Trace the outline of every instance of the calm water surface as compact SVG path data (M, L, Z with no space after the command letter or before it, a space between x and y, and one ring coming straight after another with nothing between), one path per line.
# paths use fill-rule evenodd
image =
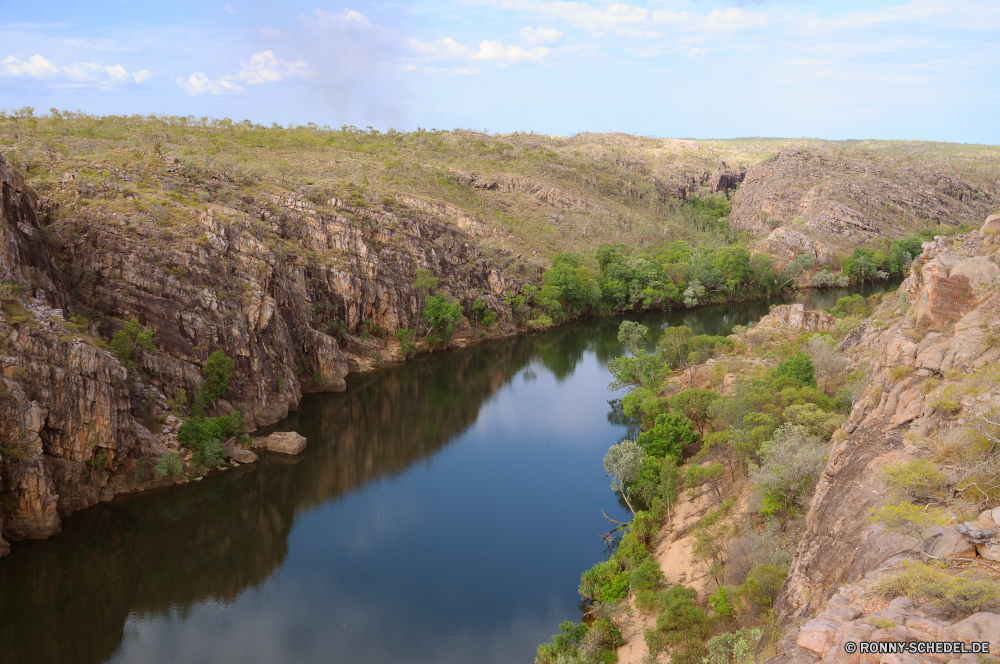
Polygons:
M608 487L601 463L605 450L628 432L613 412L606 361L623 352L615 337L620 319L591 319L549 331L427 357L369 375L349 377L347 393L306 397L298 413L268 430L297 430L309 438L308 450L297 458L266 454L259 463L215 475L199 482L102 504L65 519L63 533L46 541L19 543L0 564L0 661L12 663L325 662L346 663L528 663L562 620L581 618L577 588L580 574L607 554L600 535L610 529L600 510L623 521L626 514ZM698 333L728 334L733 325L754 322L767 312L768 301L629 317L655 328L684 324Z

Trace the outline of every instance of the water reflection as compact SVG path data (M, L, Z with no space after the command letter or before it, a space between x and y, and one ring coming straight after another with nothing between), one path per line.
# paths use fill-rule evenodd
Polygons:
M625 514L607 487L599 461L608 445L631 433L616 398L608 402L606 362L621 353L617 319L590 319L546 332L432 356L349 381L348 393L307 397L299 412L273 428L300 430L311 442L300 458L268 456L260 462L186 485L96 506L65 520L63 533L47 541L18 543L0 565L0 650L11 664L182 661L529 662L537 643L547 638L562 619L576 618L578 575L599 558L604 547L598 535L607 529L600 512ZM723 334L766 313L767 301L634 317L656 329L685 323L697 333Z

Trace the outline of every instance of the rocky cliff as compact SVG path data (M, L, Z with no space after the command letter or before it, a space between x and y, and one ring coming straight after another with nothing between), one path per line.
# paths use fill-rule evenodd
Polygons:
M808 253L819 259L876 238L893 238L929 224L979 223L1000 205L1000 182L981 179L966 169L959 160L928 163L874 149L869 152L817 152L785 148L768 160L750 168L733 198L731 221L733 227L767 239L759 248L780 259L787 254Z
M331 200L321 209L300 197L232 197L232 207L116 212L110 196L79 190L68 177L58 187L76 194L68 203L39 198L0 155L4 207L0 233L0 275L4 290L0 321L0 487L3 536L10 540L47 537L60 531L60 518L100 500L167 482L155 479L151 465L169 448L176 448L176 424L163 426L168 410L183 410L202 380L201 369L211 352L220 350L235 360L239 377L214 406L213 415L241 408L250 427L273 423L296 408L303 392L344 391L346 374L403 357L391 335L404 326L425 333L420 316L424 293L417 290L414 276L419 268L436 278L438 288L470 306L478 298L497 314L497 323L479 337L505 335L515 329L502 294L521 283L473 244L460 226L409 205L351 205ZM132 317L155 330L155 350L136 352L136 370L131 376L103 342ZM465 320L452 341L457 346L472 340L472 326ZM187 186L227 186L226 182L186 182ZM40 226L36 207L48 223Z
M888 604L870 591L873 584L914 555L919 542L912 537L888 530L868 519L871 510L892 501L882 471L892 463L931 458L942 463L950 496L945 502L955 513L992 507L996 500L987 484L982 492L968 483L968 441L980 440L1000 399L995 365L1000 356L997 332L1000 274L995 258L1000 236L988 227L951 240L941 237L926 244L896 296L887 297L878 311L843 340L840 350L850 355L855 368L868 373L867 387L834 441L826 468L807 513L806 530L774 609L794 624L779 661L856 661L840 647L847 640L988 640L995 646L1000 634L1000 616L982 612L958 623L962 613L939 602L917 607L905 597ZM995 537L997 523L989 510L972 522L929 529L924 547L931 556L986 562L1000 558Z

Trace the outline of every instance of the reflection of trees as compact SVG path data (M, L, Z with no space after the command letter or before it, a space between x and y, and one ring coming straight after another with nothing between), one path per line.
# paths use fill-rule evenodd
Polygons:
M122 640L124 624L129 615L184 611L203 600L233 601L243 589L263 583L285 560L288 535L296 513L376 479L404 471L416 461L430 456L475 421L482 403L530 361L534 340L520 338L430 357L353 380L347 393L307 397L298 413L278 427L299 430L311 441L304 456L294 459L270 457L252 467L242 467L211 479L88 509L64 521L65 532L49 541L21 543L0 565L0 646L3 662L102 662L112 655Z
M607 417L609 423L613 425L626 427L627 431L625 438L636 439L640 432L640 420L637 418L631 418L624 415L621 398L607 401L610 407Z

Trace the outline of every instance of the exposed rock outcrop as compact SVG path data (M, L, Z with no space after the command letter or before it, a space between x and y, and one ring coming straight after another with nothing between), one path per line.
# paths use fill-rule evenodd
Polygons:
M916 458L911 436L944 438L973 422L977 414L1000 402L995 381L976 377L1000 360L1000 348L983 340L996 321L998 269L992 258L1000 236L975 231L951 240L942 237L928 243L896 295L889 295L872 318L847 336L840 347L869 372L868 386L856 403L842 435L835 441L806 519L806 531L797 548L792 567L776 603L778 613L799 618L819 609L841 583L855 583L879 568L912 554L917 543L913 538L885 532L867 520L868 511L885 498L880 472L889 463ZM994 560L1000 530L989 511L976 522L930 531L929 550L942 557L963 557L971 554ZM819 644L823 626L816 624L801 639ZM847 637L839 630L831 644Z
M493 337L514 332L510 309L502 297L521 282L469 241L466 230L431 209L354 206L335 200L333 214L298 196L230 196L230 206L214 205L192 216L190 208L124 215L98 204L57 205L39 199L2 157L3 218L0 222L0 281L29 284L25 292L7 299L0 317L0 458L0 527L7 539L45 538L59 531L61 517L114 496L174 481L155 477L151 467L168 448L176 448L177 422L151 433L146 427L167 412L169 403L192 399L202 380L201 370L211 352L219 349L235 361L238 376L209 412L218 415L240 407L250 428L273 423L297 408L302 393L346 390L345 376L403 356L393 346L392 333L403 327L427 332L420 318L424 294L415 287L415 270L424 269L437 278L439 288L469 306L478 298L497 314ZM103 343L130 317L155 329L156 350L135 352L136 371L131 376ZM464 321L454 337L459 346L472 340L472 328ZM63 178L58 187L73 190L75 178ZM341 344L353 339L355 358ZM80 197L98 197L99 192L77 192ZM368 331L381 330L383 338L369 336Z
M834 316L822 311L806 310L804 304L797 304L773 306L768 315L764 317L754 326L753 330L761 330L783 328L801 329L811 331L831 331L836 329L837 320Z
M999 201L996 186L988 188L969 184L938 166L912 164L897 158L865 153L843 154L837 156L785 149L766 162L751 168L734 196L730 223L733 228L763 236L775 225L786 226L797 219L799 231L833 249L843 249L877 237L896 237L929 219L942 223L978 223L988 214L995 211Z

